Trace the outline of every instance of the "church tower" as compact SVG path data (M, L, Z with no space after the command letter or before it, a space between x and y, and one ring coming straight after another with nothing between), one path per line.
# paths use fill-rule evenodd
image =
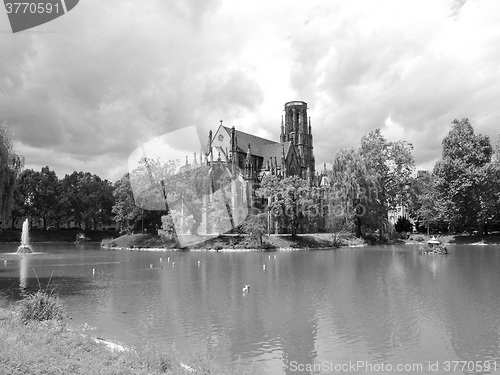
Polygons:
M307 103L302 101L293 101L285 103L284 109L285 113L284 125L282 120L280 142L291 141L298 153L302 166L302 177L308 179L312 184L315 173L315 162L313 154L313 140L311 132L311 126L310 119L307 115Z

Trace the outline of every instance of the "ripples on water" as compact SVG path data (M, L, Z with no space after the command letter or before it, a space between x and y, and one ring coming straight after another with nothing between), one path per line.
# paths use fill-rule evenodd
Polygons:
M174 345L181 351L199 352L209 349L225 362L254 366L257 374L295 373L287 365L332 362L366 361L370 363L423 363L450 360L498 360L500 295L500 259L498 246L470 246L452 247L448 256L422 256L411 246L284 252L272 253L271 260L268 253L150 252L106 251L93 246L40 244L33 247L42 254L20 255L8 253L15 251L15 246L0 245L0 304L6 306L19 298L22 292L39 288L35 273L43 287L48 283L57 290L76 324L87 323L98 328L95 334L127 344L136 344L145 340ZM242 286L250 284L250 293L242 294Z

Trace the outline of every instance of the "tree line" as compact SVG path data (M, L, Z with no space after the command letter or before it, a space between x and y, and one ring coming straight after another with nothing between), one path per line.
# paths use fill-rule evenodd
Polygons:
M452 128L442 142L442 154L432 171L421 170L415 171L412 145L406 141L388 142L378 128L362 137L358 148L344 149L334 155L331 166L323 175L320 186L310 186L306 181L295 176L280 179L274 176L265 177L257 191L258 196L269 197L268 213L279 226L293 235L301 229L309 232L322 227L332 233L347 232L359 237L376 235L381 239L396 231L410 231L413 227L420 231L487 234L490 229L500 230L500 138L492 143L487 135L476 134L468 119L452 121ZM399 207L405 207L410 218L400 217L395 226L387 220L389 212L395 212Z
M410 213L420 225L424 226L427 230L461 232L476 232L480 235L488 233L491 228L499 230L500 216L500 137L492 143L487 135L475 134L473 127L467 118L453 121L453 127L443 141L442 156L435 165L432 171L419 171L417 175L413 180L409 204Z
M347 232L359 237L377 235L382 238L394 229L388 221L388 213L403 205L419 230L487 233L500 224L500 139L492 143L487 135L476 134L468 119L453 120L453 127L442 142L442 154L432 171L415 171L412 145L406 141L388 142L378 128L361 138L359 147L341 150L334 155L331 166L322 174L320 186L312 186L298 175L281 178L274 176L264 177L254 192L254 213L241 228L250 232L276 228L294 235L301 231L312 232L322 229L332 233ZM176 160L163 163L152 160L143 160L136 170L126 174L114 184L88 172L74 172L61 179L47 166L38 171L23 168L23 157L14 152L7 126L3 123L0 127L0 217L13 219L25 217L42 220L44 227L66 227L71 223L77 227L94 229L113 217L123 231L146 230L151 233L172 233L173 228L196 234L201 225L202 197L214 183L207 166L201 165L191 171L181 168ZM223 188L212 204L209 220L215 230L223 230L235 225L234 218L224 214L230 202L230 191ZM231 185L230 177L222 174L216 183L227 187ZM183 214L169 208L181 206ZM267 201L263 207L255 203L260 200ZM398 228L409 229L400 223Z

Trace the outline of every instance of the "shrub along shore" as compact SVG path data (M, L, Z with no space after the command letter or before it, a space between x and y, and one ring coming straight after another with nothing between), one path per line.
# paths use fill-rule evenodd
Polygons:
M176 375L195 374L219 374L223 375L244 374L251 374L251 371L228 367L218 363L208 354L183 356L172 348L151 345L146 342L138 348L123 348L100 339L96 339L85 333L85 327L79 328L69 327L67 318L57 297L45 291L40 291L18 302L11 310L0 309L0 374L22 375L61 374L121 374L125 375L168 374Z
M180 250L202 251L266 251L312 249L330 249L342 247L354 247L374 245L417 244L423 244L435 236L442 244L461 245L500 245L500 234L493 234L481 237L474 235L436 235L414 234L388 240L380 240L376 235L364 238L356 238L351 235L341 235L335 236L327 233L302 234L294 238L289 235L279 235L263 236L263 247L259 248L245 235L220 235L216 237L206 239L193 236L186 236L185 242L196 242L192 245L186 246ZM165 242L158 236L150 234L131 234L112 239L106 239L101 242L101 247L112 249L143 250L179 250L179 246L173 241ZM205 240L197 243L196 239Z
M242 251L247 250L260 251L315 249L330 249L342 247L355 247L371 245L418 244L425 243L435 236L442 244L463 245L500 245L500 234L493 234L481 237L474 235L436 235L414 234L388 240L381 240L375 235L363 238L356 238L351 235L342 235L334 236L328 233L317 233L298 235L294 238L289 235L278 235L264 236L262 247L258 247L245 235L221 235L211 238L200 238L200 236L185 236L185 242L195 243L180 250L231 251ZM131 234L112 239L106 239L101 242L101 247L112 249L145 250L179 250L178 246L174 241L166 242L158 236L150 234Z
M364 240L354 238L348 235L342 236L334 236L328 233L317 233L313 234L302 234L295 237L288 235L279 235L263 236L261 248L248 236L237 234L227 234L214 237L206 236L183 236L183 243L192 244L182 248L182 250L201 250L224 251L233 250L237 251L248 250L259 250L264 251L283 250L306 249L325 249L343 246L360 246L366 243ZM118 249L155 249L162 250L169 249L176 250L180 248L176 241L165 241L159 236L148 234L131 234L112 239L106 239L101 242L101 246L105 248Z

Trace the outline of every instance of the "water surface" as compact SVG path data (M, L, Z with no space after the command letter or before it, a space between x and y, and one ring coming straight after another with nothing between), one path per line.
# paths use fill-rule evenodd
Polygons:
M22 293L48 284L58 292L75 325L86 323L97 328L94 334L125 344L137 344L147 340L174 345L181 351L197 352L209 350L224 362L254 366L257 374L306 374L307 365L323 366L361 361L371 364L422 364L422 370L406 373L464 373L444 371L444 362L456 360L478 361L495 360L500 374L499 341L500 293L500 248L496 246L450 246L448 256L420 256L415 246L390 246L320 251L264 252L142 252L103 250L94 245L34 244L33 248L38 254L14 254L17 245L0 245L0 305L4 307L19 299ZM429 362L441 366L438 372L429 370ZM246 284L250 285L250 294L241 293ZM467 373L494 373L492 366L489 371L471 371ZM364 368L353 373L371 373Z

